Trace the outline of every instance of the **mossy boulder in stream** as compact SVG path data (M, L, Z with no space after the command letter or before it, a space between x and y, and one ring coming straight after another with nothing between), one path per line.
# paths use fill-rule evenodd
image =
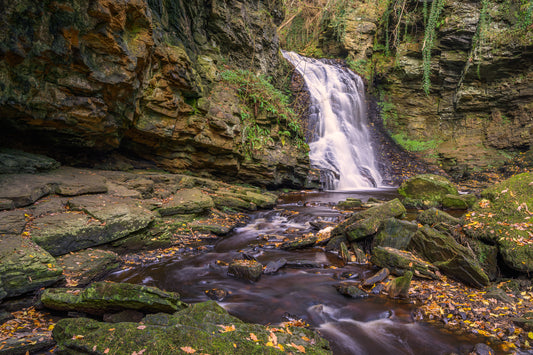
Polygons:
M482 268L471 250L455 241L453 237L426 226L424 226L417 231L411 239L410 248L426 260L432 263L440 269L443 273L468 285L475 287L482 287L489 284L489 278Z
M289 326L282 330L260 325L245 323L229 314L213 301L193 305L172 315L159 313L146 316L141 323L105 323L85 318L65 319L58 321L52 333L60 352L82 354L143 354L173 354L186 353L231 354L278 354L282 351L295 353L299 351L308 354L331 354L329 343L311 330Z
M421 174L423 175L418 175L402 183L398 190L399 194L404 197L403 204L414 207L433 207L440 204L443 199L446 195L458 195L457 188L447 179L441 176L432 174Z
M392 274L400 276L404 275L408 271L413 272L415 276L433 279L441 279L437 274L438 270L435 266L417 257L410 252L396 249L395 248L378 246L378 247L373 248L371 262L376 266L389 269Z
M171 292L166 292L154 287L125 283L101 282L96 282L84 289L68 289L62 288L50 289L46 289L41 296L41 301L45 307L56 310L67 311L78 311L98 315L114 311L118 311L127 309L138 310L145 312L174 312L186 306L179 299L179 294Z
M235 260L229 265L228 270L228 275L237 278L252 281L258 281L261 276L263 269L263 265L255 260L251 260L239 259L240 260Z
M415 223L407 221L399 220L395 218L390 218L383 221L381 224L379 233L373 238L373 247L381 246L382 247L389 247L404 250L408 247L412 236L418 229L418 225Z

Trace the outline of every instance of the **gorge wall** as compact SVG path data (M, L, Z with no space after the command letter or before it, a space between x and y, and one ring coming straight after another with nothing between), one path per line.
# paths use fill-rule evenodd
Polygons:
M272 89L263 78L284 78L276 27L284 19L280 1L243 0L239 1L215 0L80 0L8 1L2 0L0 18L0 138L4 145L26 148L52 154L58 151L108 152L120 149L149 160L170 171L191 171L266 186L303 186L308 172L307 146L295 143L301 134L296 124L274 112L266 112L248 99L241 82L230 79L236 75L246 76ZM250 131L261 132L266 143L251 145Z
M345 58L352 69L367 78L369 86L381 102L381 114L386 128L397 142L432 163L439 164L456 178L466 178L473 172L497 168L517 157L530 159L533 135L533 2L526 0L436 0L430 1L400 0L340 0L317 16L319 32L298 47L298 39L305 25L311 22L312 16L305 17L321 0L308 0L308 7L301 7L291 24L285 24L283 43L310 55L331 55ZM427 67L424 63L424 49L427 39L428 21L434 21L435 30L434 41ZM424 69L429 71L430 87L427 93L423 91ZM429 19L432 5L441 5L441 12L434 20Z

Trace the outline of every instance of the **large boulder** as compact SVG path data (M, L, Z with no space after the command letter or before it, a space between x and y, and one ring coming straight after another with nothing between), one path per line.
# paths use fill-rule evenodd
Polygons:
M452 216L446 212L439 210L435 208L431 208L421 212L417 217L417 221L424 225L434 226L440 223L443 223L450 226L454 226L461 223L461 219Z
M438 268L431 264L417 257L410 252L396 249L395 248L378 246L378 247L373 248L371 262L378 267L389 269L392 274L400 276L404 275L407 271L411 271L415 276L433 279L441 279L437 274Z
M533 212L533 173L524 173L512 177L481 192L483 199L472 208L472 212L467 213L464 217L464 231L468 236L497 245L502 259L506 266L521 272L533 272L533 233L533 223L529 222Z
M393 217L401 217L406 213L406 209L398 199L393 199L393 200L374 206L364 211L353 213L344 221L334 228L331 234L333 236L342 235L353 241L365 238L374 234L377 233L382 220Z
M89 206L84 208L85 213L81 212L69 212L45 216L37 218L31 223L30 235L34 241L54 256L66 254L66 253L100 245L125 237L134 232L144 229L155 218L153 213L133 203L117 203L98 207Z
M55 259L47 252L30 240L17 235L5 235L0 238L0 299L7 297L11 297L21 295L53 284L62 279L62 268L58 266Z
M436 266L445 274L466 284L476 287L482 287L489 284L489 278L482 268L471 250L460 244L452 237L426 226L424 226L417 231L411 239L410 248L423 258Z
M282 349L289 352L304 352L308 354L331 354L328 342L309 329L288 326L285 330L277 330L261 325L245 323L229 314L213 301L193 305L174 314L159 314L148 315L143 319L142 324L129 322L117 323L106 323L86 318L61 319L54 328L53 336L57 343L59 351L67 353L118 354L159 354L194 353L225 354L279 354Z
M99 315L115 311L128 310L139 310L148 313L164 312L171 313L181 309L186 306L180 301L179 294L172 292L166 292L154 287L125 283L101 282L96 282L83 289L72 289L64 288L46 289L41 296L41 301L45 307L55 310L66 311L76 311Z
M376 246L384 247L389 247L404 250L408 247L412 236L418 229L418 225L415 223L394 218L390 218L383 221L380 227L378 234L374 237L372 245L374 249Z
M404 198L403 202L407 205L415 207L430 207L440 204L444 197L449 194L454 195L458 195L457 188L447 179L439 175L427 174L422 174L414 177L403 182L399 188L398 191Z

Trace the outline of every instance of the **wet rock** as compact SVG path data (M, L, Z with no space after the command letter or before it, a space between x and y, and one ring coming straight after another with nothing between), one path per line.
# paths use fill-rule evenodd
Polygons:
M426 260L432 263L447 275L473 287L482 287L489 284L489 279L474 256L472 251L456 242L452 237L437 231L425 225L417 231L411 240L410 248Z
M63 319L58 322L53 331L53 336L58 344L58 350L67 353L84 351L104 355L105 348L109 354L130 354L148 349L150 353L165 354L176 353L180 347L205 353L218 354L268 354L280 351L266 345L272 330L262 325L245 323L229 314L213 301L195 304L174 314L157 314L147 315L143 320L143 324L126 322L113 324L100 322L88 318ZM304 347L307 354L330 354L328 342L309 329L290 327L290 332L276 332L276 344L293 344ZM257 336L258 342L250 340L250 334ZM108 336L112 331L113 337Z
M348 248L344 242L343 241L340 245L339 256L344 263L350 261L350 254Z
M457 225L461 223L460 219L452 216L444 211L439 210L435 208L431 208L422 212L417 216L417 220L422 224L426 224L430 226L433 226L439 223L443 223L448 225L453 226Z
M133 310L126 310L116 313L107 313L103 315L103 321L110 323L133 322L140 322L144 318L145 314L141 312Z
M521 317L515 318L513 319L513 323L525 330L528 331L533 331L533 312L527 312Z
M472 351L472 352L469 353L472 355L496 355L496 353L491 347L487 345L482 343L479 343L475 345Z
M260 278L263 270L263 265L255 260L246 260L234 260L229 264L227 273L228 275L236 278L241 279L257 282Z
M208 195L202 192L202 190L195 188L190 189L182 189L175 193L168 202L165 203L157 210L161 216L169 216L179 214L202 214L214 207L213 199Z
M99 315L113 311L130 310L141 310L149 313L164 312L171 313L181 309L186 306L179 300L179 294L172 292L166 292L154 287L124 283L102 282L96 282L83 289L68 289L64 288L46 289L41 296L41 301L44 306L51 309L63 311L79 311L91 314Z
M340 284L335 286L336 289L340 294L356 299L368 297L368 293L363 290L359 288L355 285L350 283L342 283Z
M347 242L346 237L343 235L338 235L331 238L326 245L326 251L338 251L342 242Z
M56 259L58 264L64 269L63 273L67 279L67 285L70 286L85 285L93 281L119 266L119 256L114 252L95 249L86 249L81 251L71 253L61 256Z
M486 299L494 299L505 303L512 304L514 303L514 301L506 292L501 289L497 287L492 287L487 290L487 292L482 296Z
M17 236L1 236L0 241L0 298L17 296L34 291L42 287L49 286L63 279L62 270L57 264L55 259L48 253L30 240Z
M266 266L263 272L265 274L273 274L277 272L287 264L287 260L284 258L282 258L275 261L270 261Z
M60 163L53 159L42 155L27 153L22 151L3 148L0 151L0 174L34 173L47 171L56 169L60 167Z
M362 285L365 286L370 286L383 281L389 276L390 272L387 268L383 268L375 274L368 278L363 281Z
M307 234L303 236L283 243L280 247L281 249L286 250L292 250L305 248L314 246L317 242L319 238L315 235L311 234Z
M441 279L437 274L438 269L433 265L422 260L409 252L387 247L377 247L373 249L372 254L371 262L375 265L380 267L389 269L393 275L403 275L408 271L413 272L415 276L433 279Z
M387 290L389 297L394 298L400 297L401 298L409 298L409 293L410 285L413 275L412 271L406 271L404 275L396 278L391 281L388 285Z
M0 355L23 355L28 354L43 353L47 350L53 347L56 343L52 337L50 333L35 333L28 336L20 337L12 337L2 341L2 346L0 349Z
M224 300L227 297L228 293L226 290L214 288L213 289L207 290L205 290L206 295L212 300L214 300L220 302Z
M344 232L348 240L351 241L358 241L375 234L378 230L381 223L381 218L377 216L370 216L370 217L356 221L350 225L345 228Z
M154 218L153 213L134 204L115 204L102 207L87 207L83 209L91 215L80 213L63 213L36 218L31 225L30 234L34 241L53 255L62 255L70 252L111 242L129 235L146 227Z
M324 264L320 262L312 260L302 260L299 259L295 260L288 260L286 264L287 267L304 268L323 268Z
M341 209L347 210L348 209L353 209L357 208L362 207L362 202L360 199L354 198L348 198L344 201L341 201L337 203L337 207Z
M409 245L411 238L418 229L418 225L416 223L395 219L397 218L389 218L382 222L378 233L374 238L372 244L373 248L378 246L385 247L389 247L397 249L405 250Z
M457 188L447 179L439 175L427 174L422 174L407 180L402 183L398 190L399 194L404 197L404 204L415 207L431 207L432 204L440 204L445 195L458 195Z

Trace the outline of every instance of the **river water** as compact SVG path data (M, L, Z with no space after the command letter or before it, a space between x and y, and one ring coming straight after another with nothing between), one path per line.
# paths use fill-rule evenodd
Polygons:
M209 300L205 290L220 289L227 291L227 296L219 303L233 315L245 321L263 324L275 324L291 319L303 319L330 341L334 354L435 354L464 353L482 340L471 336L452 335L442 328L416 321L414 316L415 306L408 301L395 300L379 295L372 295L363 299L352 299L339 294L334 286L340 282L341 275L356 280L363 279L378 271L369 265L350 263L344 265L337 255L318 248L285 251L275 248L275 242L317 230L309 223L323 225L337 220L341 212L331 207L335 203L348 197L356 197L366 201L370 196L386 200L396 197L396 190L372 190L351 192L325 192L290 194L284 197L274 210L254 213L246 226L237 229L228 236L220 239L204 251L163 258L156 262L115 272L109 276L108 280L155 286L165 290L179 292L185 302L194 303ZM260 280L254 283L229 277L226 264L237 258L242 258L243 253L250 257L254 257L263 264L285 258L289 263L272 276L263 274Z

